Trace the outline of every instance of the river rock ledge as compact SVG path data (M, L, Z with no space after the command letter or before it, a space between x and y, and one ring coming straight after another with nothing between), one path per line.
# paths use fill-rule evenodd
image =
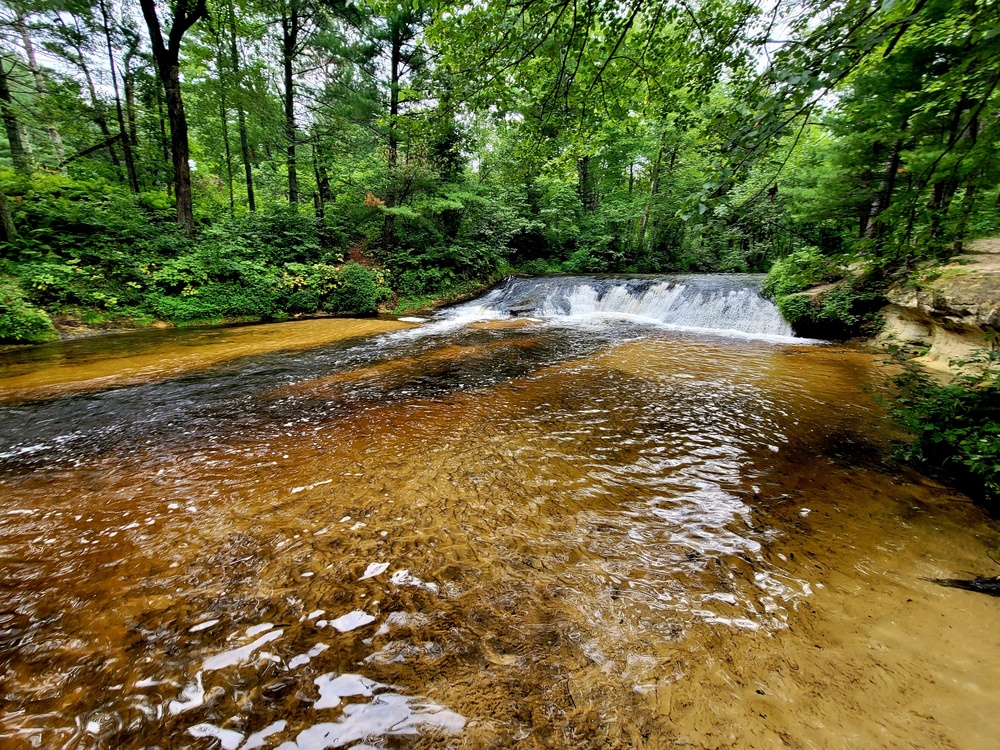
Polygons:
M926 270L906 283L892 286L885 295L890 304L882 310L886 324L875 341L883 347L898 350L927 368L941 372L954 373L956 369L951 362L966 360L978 350L990 347L992 338L1000 334L1000 238L975 241L969 245L965 253L954 257L947 264Z

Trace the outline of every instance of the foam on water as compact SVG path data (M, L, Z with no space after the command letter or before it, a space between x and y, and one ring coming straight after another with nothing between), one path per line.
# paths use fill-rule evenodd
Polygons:
M206 658L203 663L203 670L208 671L213 671L236 665L249 659L256 650L280 637L283 632L282 630L271 630L247 645Z
M460 733L466 724L464 717L442 706L421 699L390 692L376 696L371 702L346 705L338 721L319 723L299 733L294 742L290 741L278 746L277 750L320 750L350 746L357 748L363 746L355 744L361 741L416 736L429 729L441 734L452 735Z

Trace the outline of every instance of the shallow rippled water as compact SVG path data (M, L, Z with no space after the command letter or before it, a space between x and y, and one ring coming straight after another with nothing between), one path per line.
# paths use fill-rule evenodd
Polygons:
M825 587L849 591L835 576L864 564L869 547L887 545L907 560L927 560L935 538L956 549L917 571L955 573L996 541L987 519L968 506L933 506L928 496L948 492L891 464L886 423L864 388L879 378L872 356L844 348L687 333L626 320L596 318L570 322L504 321L373 334L337 320L282 324L291 335L302 324L316 329L282 352L268 328L260 352L253 352L255 327L244 328L239 359L210 354L181 372L144 360L141 376L111 383L87 377L91 364L104 374L131 351L125 336L109 356L106 343L77 342L69 378L23 354L6 354L10 388L0 415L0 651L3 684L0 741L4 747L208 748L537 747L800 746L841 735L798 726L740 728L747 653L792 660L803 646L787 640L818 617ZM871 743L928 737L924 725L883 720ZM168 362L186 336L172 333L155 351ZM782 660L790 702L808 695ZM61 382L66 394L40 399L32 388ZM337 325L356 337L335 342ZM146 357L149 338L134 339Z

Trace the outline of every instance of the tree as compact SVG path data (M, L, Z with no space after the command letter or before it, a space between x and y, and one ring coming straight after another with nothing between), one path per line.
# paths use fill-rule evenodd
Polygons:
M85 154L106 150L110 161L119 179L118 171L120 163L114 146L119 136L112 134L105 115L106 107L98 95L93 75L87 60L87 47L90 36L87 26L93 27L75 14L65 14L72 23L67 23L63 13L55 13L53 17L53 24L50 30L51 41L45 45L48 51L61 57L78 70L83 77L87 92L90 106L89 115L98 128L103 139L95 149L89 143L76 154L63 160L63 166Z
M427 19L427 12L416 3L398 5L392 5L385 8L381 27L376 37L384 46L383 53L387 58L389 78L388 83L388 115L386 128L387 140L387 161L389 185L385 200L386 209L382 233L382 243L385 248L393 243L394 215L392 209L400 203L400 192L397 173L399 158L401 93L404 87L406 76L417 72L424 63L422 52L415 43Z
M180 61L181 43L185 33L206 14L206 0L194 0L193 7L190 0L175 0L172 22L165 41L157 12L155 0L139 0L150 36L153 55L158 73L164 89L168 119L170 124L171 146L178 225L187 233L193 232L194 226L193 202L189 156L188 126L181 93L180 78Z
M237 118L242 160L244 168L248 207L251 212L256 211L256 205L254 185L245 110L242 95L243 76L238 49L235 8L233 0L229 0L226 9L227 22L229 35L229 61L233 87L235 87Z
M107 49L109 67L112 79L117 119L119 127L119 142L122 146L128 179L130 187L134 193L138 193L140 189L132 149L132 138L126 128L125 117L118 84L118 77L109 18L106 0L99 0L99 5Z
M6 55L0 53L0 117L3 121L12 160L15 170L26 173L31 171L31 160L23 139L22 126L15 107L10 85L10 74L16 64Z
M19 5L11 6L15 13L15 20L14 24L21 38L29 68L32 74L36 92L41 102L42 107L46 108L47 89L41 67L38 62L35 47L35 43L25 10ZM44 128L53 144L57 165L61 165L65 158L61 135L49 112L45 111L43 115Z

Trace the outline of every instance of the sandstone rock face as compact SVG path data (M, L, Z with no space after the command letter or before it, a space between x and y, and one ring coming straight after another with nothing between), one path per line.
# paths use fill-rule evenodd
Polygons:
M1000 332L1000 238L973 242L966 253L924 275L915 287L905 286L892 287L887 294L890 304L883 311L886 323L876 342L885 347L895 346L916 357L916 361L929 368L943 372L955 372L952 361L968 359L977 350L990 347L992 337Z

